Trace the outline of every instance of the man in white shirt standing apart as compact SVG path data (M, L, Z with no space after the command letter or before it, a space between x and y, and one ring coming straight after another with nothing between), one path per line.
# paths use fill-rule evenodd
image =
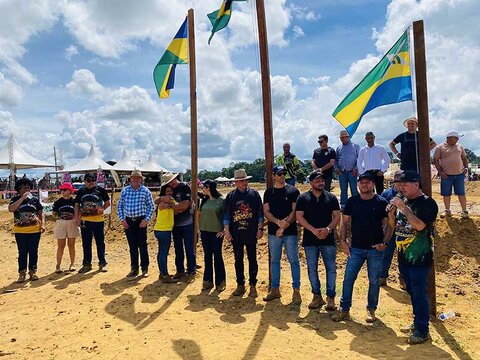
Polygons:
M384 147L375 143L375 137L373 132L366 132L365 139L368 144L361 148L357 160L357 167L360 175L366 172L371 173L374 177L376 193L380 195L384 190L384 174L389 167L390 159Z

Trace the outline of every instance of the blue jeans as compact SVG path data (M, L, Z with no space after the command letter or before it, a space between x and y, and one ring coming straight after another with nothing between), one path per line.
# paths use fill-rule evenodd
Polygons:
M285 180L286 183L290 185L295 186L296 182L295 178L289 178Z
M452 186L454 190L456 196L465 196L465 175L462 173L458 175L447 175L446 179L441 178L441 182L440 191L442 196L451 196L452 192Z
M37 270L38 254L38 250L41 233L39 232L37 233L15 233L15 238L17 245L19 255L18 256L18 272L27 271L27 263L28 265L28 270L36 272Z
M369 283L367 309L372 310L376 310L378 304L380 287L379 284L380 273L382 268L383 252L373 249L366 249L350 248L350 256L347 261L344 278L340 307L344 311L349 311L352 304L353 287L358 274L365 261L367 262L367 268Z
M271 257L271 275L272 277L270 287L273 288L279 288L280 284L280 271L281 267L280 264L282 253L283 245L285 245L288 260L290 264L292 280L292 286L295 290L300 288L300 266L299 262L298 239L298 235L285 235L279 238L274 235L268 234L268 240Z
M317 295L321 295L321 285L318 274L318 265L319 255L321 254L326 270L326 295L331 298L336 297L336 246L332 245L327 246L324 245L320 246L304 246L307 263L308 275L313 294Z
M205 267L203 279L205 281L214 282L214 271L215 273L215 284L218 285L226 280L226 275L224 262L222 254L223 237L217 237L217 232L201 231L201 236L202 244L204 251L204 257Z
M429 266L413 266L399 263L399 269L407 287L407 291L410 296L413 309L415 330L423 336L427 335L429 332L429 310L428 287L428 277L431 267Z
M168 271L167 260L170 247L171 243L171 231L154 231L154 234L157 239L159 244L157 256L157 261L161 277L162 276L167 276L169 275Z
M341 193L340 196L340 204L343 210L348 198L348 187L350 184L350 188L351 196L357 195L358 194L357 185L357 176L353 176L351 171L344 171L346 172L341 172L339 176L339 181Z
M384 250L383 255L382 268L380 278L384 278L387 279L389 275L389 270L391 265L395 250L396 244L396 237L394 234L389 241L388 244L387 248Z
M187 273L196 273L196 257L194 252L193 239L193 224L188 225L180 226L174 226L173 231L173 236L175 252L175 263L177 272L180 273L185 272L185 268L184 264L185 254L187 259Z
M99 222L83 221L83 225L81 226L81 230L83 253L83 265L91 265L92 261L92 242L94 236L96 244L97 249L97 253L99 264L103 265L107 264L105 257L104 225L103 221Z

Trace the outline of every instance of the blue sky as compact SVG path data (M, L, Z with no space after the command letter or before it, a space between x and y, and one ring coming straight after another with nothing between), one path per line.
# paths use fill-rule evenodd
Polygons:
M215 34L210 47L206 43L211 29L205 14L220 6L220 1L189 1L175 2L164 0L136 2L131 0L107 1L7 1L0 2L0 12L6 15L0 29L0 147L13 132L22 146L34 156L51 160L53 145L59 150L67 167L85 156L91 144L95 144L105 160L118 160L125 147L134 160L145 161L150 153L166 168L181 171L190 167L189 135L188 66L177 67L176 85L169 99L158 100L152 78L153 68L183 20L187 9L194 6L196 15L199 136L199 168L218 169L234 161L251 160L264 156L258 54L255 31L254 2L236 2L229 28ZM326 133L331 137L330 145L336 147L341 126L329 115L340 101L376 63L413 20L424 19L426 29L431 135L439 144L448 130L454 129L467 134L460 142L480 154L477 110L480 104L479 76L480 52L478 40L480 29L475 14L480 13L480 2L472 0L368 0L306 1L268 0L267 15L272 89L275 153L279 152L284 141L292 142L292 151L302 159L310 159L319 133ZM385 146L399 133L403 131L402 120L414 114L414 104L404 103L374 110L365 117L353 140L363 145L363 134L371 129L376 132L377 142Z

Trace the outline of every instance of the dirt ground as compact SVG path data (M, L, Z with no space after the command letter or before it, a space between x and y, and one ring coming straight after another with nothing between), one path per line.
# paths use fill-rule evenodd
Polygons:
M333 323L324 309L312 311L306 307L311 298L303 248L300 252L301 259L303 303L299 306L291 305L290 269L285 257L282 263L281 299L266 303L262 299L268 288L268 252L265 238L259 242L259 297L255 299L231 297L235 280L231 245L224 244L228 288L222 293L201 291L203 267L196 277L177 284L159 283L156 262L157 243L151 230L149 236L151 266L150 277L129 281L124 278L129 269L128 247L116 216L106 235L108 273L93 271L84 275L76 273L54 274L56 242L53 236L53 221L48 221L46 234L42 235L39 260L39 281L15 284L17 250L12 231L12 215L3 209L0 213L0 275L0 357L7 359L216 359L305 359L326 358L345 359L354 357L360 359L480 359L480 323L479 319L480 281L480 183L469 183L467 188L472 218L464 221L456 214L451 218L438 220L436 239L436 281L438 311L455 310L459 315L444 322L432 318L431 327L432 342L410 347L399 328L412 320L408 294L398 288L396 262L392 267L388 287L382 288L377 313L379 320L374 324L367 324L364 319L368 282L364 268L356 282L351 321ZM338 254L337 302L341 293L345 256ZM81 242L77 239L77 267L81 262ZM199 265L203 265L203 255L199 243L197 253ZM174 272L173 256L169 256L170 272ZM324 285L325 271L320 263L321 281ZM434 193L438 193L438 184L434 184ZM435 195L441 209L440 198Z

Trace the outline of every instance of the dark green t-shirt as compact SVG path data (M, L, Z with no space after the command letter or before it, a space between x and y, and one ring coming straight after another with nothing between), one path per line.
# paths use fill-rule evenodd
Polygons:
M200 231L217 232L222 231L223 227L222 214L223 207L223 203L224 199L221 197L217 198L210 198L202 204L201 208L200 223Z

